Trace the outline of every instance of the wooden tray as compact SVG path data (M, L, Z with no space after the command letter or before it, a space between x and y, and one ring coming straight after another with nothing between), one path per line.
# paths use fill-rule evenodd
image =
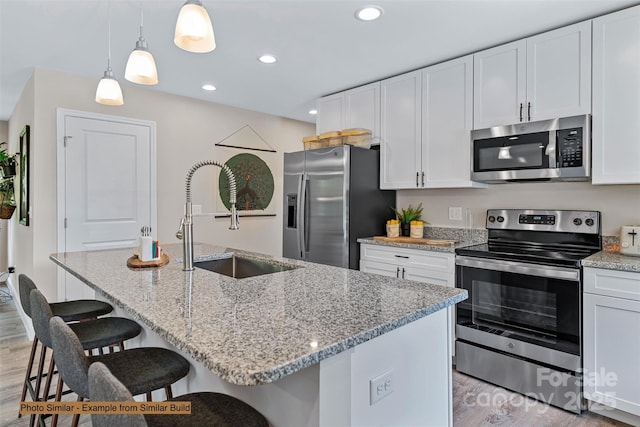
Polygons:
M432 245L447 246L452 245L458 242L458 240L438 239L415 238L407 237L394 237L378 236L374 236L373 239L382 241L398 243L406 243L415 244Z
M158 260L150 261L146 261L144 262L139 259L137 255L134 255L127 259L127 266L131 268L143 268L160 267L166 265L170 260L168 256L163 252Z

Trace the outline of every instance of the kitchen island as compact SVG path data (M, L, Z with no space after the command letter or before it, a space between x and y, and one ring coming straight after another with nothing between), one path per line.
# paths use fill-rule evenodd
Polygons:
M467 297L466 291L370 274L356 271L200 244L194 246L195 259L231 253L293 268L287 271L240 279L236 279L198 268L191 272L182 271L181 245L168 245L163 248L171 260L166 266L147 269L127 268L126 260L132 255L131 249L52 254L50 259L96 291L95 296L115 304L115 314L135 319L143 325L145 332L128 346L151 345L176 349L192 361L191 373L174 386L174 395L203 390L214 390L237 396L264 414L273 426L420 425L451 425L451 358L448 344L448 312L451 306Z

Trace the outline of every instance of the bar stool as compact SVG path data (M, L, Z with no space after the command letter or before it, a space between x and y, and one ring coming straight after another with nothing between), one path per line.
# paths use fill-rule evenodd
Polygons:
M191 401L191 414L187 415L139 414L111 414L107 415L91 414L93 427L106 427L133 426L137 427L154 426L206 426L229 427L268 427L268 423L264 416L251 406L231 396L223 394L210 392L200 392L179 396L167 401ZM88 369L89 392L90 400L98 402L120 402L133 401L133 396L122 383L110 371L104 364L98 362L92 364Z
M96 362L103 362L130 391L132 395L147 394L148 400L151 391L164 388L168 399L172 398L171 384L186 376L190 368L189 362L176 352L163 348L148 347L131 349L97 356L87 356L84 352L80 341L71 328L58 317L53 317L50 321L50 330L54 353L58 370L65 384L78 395L78 402L89 396L88 381L88 370L90 365ZM79 415L75 413L72 425L77 426ZM54 420L58 419L54 413Z
M142 329L140 325L134 321L129 319L116 317L107 317L98 319L69 324L70 328L80 341L84 350L88 350L117 345L122 352L124 348L123 342L139 335ZM44 349L52 347L52 343L49 322L53 315L52 309L44 296L38 289L33 289L30 295L30 304L32 311L32 319L35 332ZM50 361L43 393L40 397L41 377L37 380L35 392L32 396L34 401L49 401L49 391L56 363L56 356L54 352ZM61 401L63 382L59 374L55 398L55 401ZM32 424L35 417L31 417Z
M59 316L66 322L94 319L101 315L110 313L114 308L108 303L96 300L74 300L63 302L50 304L53 315ZM28 388L33 398L33 388L32 381L37 380L36 387L43 376L43 368L47 350L46 346L42 346L40 356L37 376L32 376L35 355L39 341L37 335L33 340L22 390L21 401L25 400L26 395ZM18 275L20 301L23 310L28 317L32 317L30 302L30 295L31 291L37 288L34 282L25 274ZM21 414L17 415L20 419Z

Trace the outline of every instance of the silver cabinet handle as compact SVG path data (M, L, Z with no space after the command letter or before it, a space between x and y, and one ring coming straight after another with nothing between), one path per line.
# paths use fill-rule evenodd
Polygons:
M396 275L397 279L398 277L399 279L400 267L397 267Z
M424 170L421 174L421 182L423 188L425 185L425 175Z
M523 120L523 114L522 116L523 110L523 103L520 103L520 114L519 112L520 117L519 119L521 123Z
M532 103L528 102L527 113L528 117L528 121L531 121L531 104Z
M405 269L403 266L402 271L402 277L404 280L405 276Z
M399 258L409 259L409 256L400 255L394 254L394 257Z
M419 187L419 172L416 172L416 187Z

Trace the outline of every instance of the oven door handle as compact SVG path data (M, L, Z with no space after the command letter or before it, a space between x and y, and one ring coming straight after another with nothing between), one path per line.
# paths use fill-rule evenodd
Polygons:
M534 264L519 262L500 260L473 258L475 257L456 256L456 265L491 270L542 277L553 278L578 282L580 281L580 270L578 269Z

